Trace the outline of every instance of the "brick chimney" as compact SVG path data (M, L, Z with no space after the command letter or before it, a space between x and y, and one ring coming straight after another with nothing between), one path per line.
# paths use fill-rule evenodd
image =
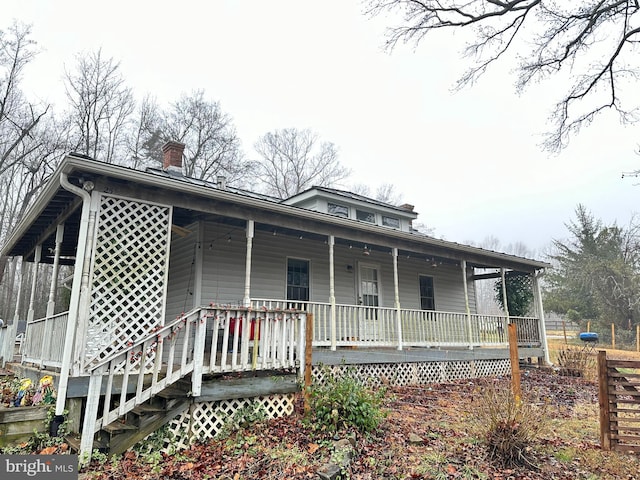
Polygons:
M409 212L413 212L415 207L416 206L406 203L401 205L398 207Z
M165 171L174 172L182 174L182 160L185 144L173 141L169 141L162 146L163 155L163 168Z

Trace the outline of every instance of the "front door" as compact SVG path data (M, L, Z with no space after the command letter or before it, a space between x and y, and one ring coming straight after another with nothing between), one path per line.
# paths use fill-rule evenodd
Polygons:
M376 340L378 336L376 326L378 315L377 307L380 306L380 280L379 269L377 266L368 264L360 264L359 269L359 296L358 300L359 304L363 306L360 311L360 340Z

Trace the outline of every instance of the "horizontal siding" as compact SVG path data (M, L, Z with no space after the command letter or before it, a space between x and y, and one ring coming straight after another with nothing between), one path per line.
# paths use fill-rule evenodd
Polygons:
M193 296L189 294L188 288L193 289L194 283L194 273L195 269L192 266L194 259L195 248L198 237L198 225L195 224L188 227L191 233L184 237L172 233L170 257L166 312L165 317L167 321L171 320L184 311L193 308Z
M285 299L286 293L286 258L298 258L310 261L310 301L329 303L329 247L325 242L308 238L299 238L262 231L256 231L253 241L251 275L251 298ZM204 260L202 286L202 304L241 304L244 297L246 241L244 228L233 229L226 225L208 222L203 224L204 232ZM422 274L434 277L436 310L459 312L465 312L464 291L460 267L443 265L433 268L422 259L398 257L400 300L402 308L420 308L418 276ZM357 292L358 268L363 263L377 265L380 270L381 306L394 307L393 256L376 250L366 257L362 253L362 249L345 245L335 245L334 253L336 302L340 304L358 304ZM180 294L186 292L186 286L180 290L170 279L170 285L175 291L173 302L177 306ZM469 296L471 311L475 313L475 298L473 283L469 282ZM182 254L183 269L190 264L191 259L186 251ZM183 271L180 277L183 281L189 280Z

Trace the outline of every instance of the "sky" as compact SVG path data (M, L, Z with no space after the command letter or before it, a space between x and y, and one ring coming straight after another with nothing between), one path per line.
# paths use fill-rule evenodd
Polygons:
M381 184L392 183L404 203L414 204L420 222L433 229L434 237L462 243L482 244L488 237L497 237L502 247L521 242L540 257L554 239L568 238L566 223L572 220L579 202L605 223L626 226L637 208L640 179L622 178L620 174L640 168L640 127L623 127L613 115L604 115L571 140L570 146L558 154L547 153L538 145L548 126L548 113L562 91L560 81L534 86L518 96L509 64L498 64L474 86L454 93L455 80L465 71L461 36L442 35L417 45L402 45L391 52L384 50L385 28L393 23L392 18L366 16L359 0L300 0L132 1L88 2L84 0L2 0L0 29L6 29L14 19L32 26L32 36L42 50L26 71L22 86L29 98L64 106L63 70L72 68L76 55L102 49L103 55L120 62L121 73L138 98L151 93L161 105L177 100L181 94L203 89L209 99L216 100L233 119L247 158L257 158L252 146L261 135L280 128L309 128L338 147L341 163L352 170L350 184L367 184L373 192Z

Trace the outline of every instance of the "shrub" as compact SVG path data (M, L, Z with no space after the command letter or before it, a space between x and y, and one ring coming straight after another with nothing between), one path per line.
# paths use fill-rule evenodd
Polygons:
M496 384L489 384L482 391L472 413L483 435L483 439L487 447L492 460L507 468L521 465L534 466L533 445L537 438L548 427L546 403L534 403L525 399L516 399L512 392L508 382L501 382Z
M383 408L383 402L386 392L386 388L380 388L374 391L357 379L354 372L350 370L341 375L335 373L325 367L324 372L324 381L320 384L316 383L309 389L309 409L307 418L315 428L328 431L333 433L343 428L353 427L364 433L374 431L387 413Z
M583 348L578 348L567 346L565 346L558 351L557 360L560 375L583 377L588 377L590 373L595 367L595 362L590 352Z

